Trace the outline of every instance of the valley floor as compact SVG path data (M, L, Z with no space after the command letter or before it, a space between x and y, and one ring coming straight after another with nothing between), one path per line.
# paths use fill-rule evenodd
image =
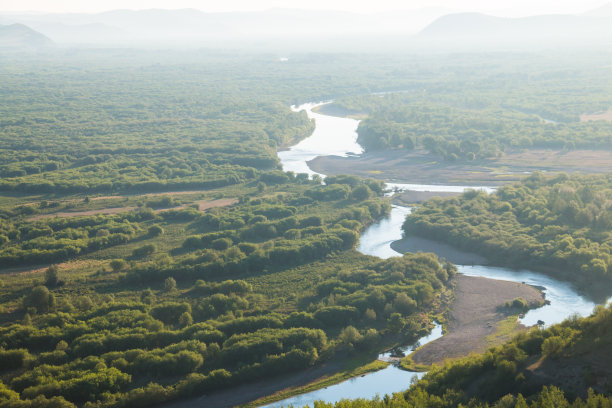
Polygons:
M508 151L502 158L464 162L448 162L423 150L408 151L402 150L394 150L371 152L349 157L329 156L318 157L307 163L313 171L325 174L350 174L381 179L393 182L432 184L469 185L478 186L482 185L494 186L517 181L527 174L537 170L550 173L567 172L603 173L612 171L612 151L603 150L599 151L583 150L569 151L541 149Z

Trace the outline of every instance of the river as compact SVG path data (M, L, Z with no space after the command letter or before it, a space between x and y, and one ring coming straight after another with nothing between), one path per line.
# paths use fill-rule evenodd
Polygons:
M295 173L305 173L311 176L316 174L326 177L313 171L308 167L307 162L321 155L333 155L345 157L351 154L359 154L363 152L363 148L357 143L357 128L359 121L353 119L332 117L313 112L313 109L329 102L303 104L298 107L291 107L295 111L306 111L310 119L314 119L316 126L313 134L287 150L278 152L284 171L291 171Z
M537 272L479 265L458 265L459 272L466 275L525 283L543 288L546 298L550 304L528 312L522 320L525 325L532 325L541 320L548 325L557 323L574 314L582 316L588 315L596 304L578 293L570 284ZM284 170L298 173L325 175L313 172L306 163L318 156L336 155L345 157L351 154L360 154L363 150L357 142L357 132L358 120L324 115L311 111L320 104L307 104L291 108L295 111L305 110L309 118L314 119L316 127L312 135L286 151L278 152ZM265 408L273 408L292 405L296 407L313 406L314 401L321 400L328 403L336 402L344 398L371 398L405 390L415 376L419 377L423 374L405 371L392 366L385 369L318 390L300 395L268 405ZM402 238L401 224L412 208L394 205L389 215L366 229L361 235L358 250L364 254L386 258L401 255L390 247L390 243ZM388 190L406 190L444 192L461 192L469 188L480 189L492 194L495 188L479 186L405 184L401 183L387 183ZM421 345L434 340L442 335L440 327L436 326L432 334L419 340Z

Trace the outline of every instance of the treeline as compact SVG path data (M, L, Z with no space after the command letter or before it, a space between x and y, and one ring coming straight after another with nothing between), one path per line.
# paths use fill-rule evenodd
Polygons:
M579 396L587 396L591 403L575 402L576 406L610 406L612 402L607 398L594 395L587 389L594 388L600 393L609 394L609 386L612 372L607 368L601 370L595 360L600 358L609 359L606 355L612 339L612 309L608 307L599 307L589 318L572 318L545 330L535 329L520 335L507 344L490 350L482 355L470 357L433 370L413 389L406 392L405 398L424 392L440 396L444 394L452 395L456 402L466 403L473 397L491 403L500 399L511 404L502 406L547 406L541 404L548 399L549 406L570 406L571 400ZM574 364L580 361L581 371L571 382L562 379L572 374ZM553 388L539 392L543 385L561 387L571 399L569 404L563 396L563 392ZM538 367L529 369L528 365L538 361ZM513 395L522 394L519 398L503 397L508 394ZM469 387L477 383L479 387Z
M317 408L428 408L451 407L480 408L585 408L595 407L600 408L607 408L612 407L612 398L602 394L591 392L583 399L566 395L560 388L554 386L544 387L528 401L520 394L516 396L509 394L492 403L486 403L474 398L464 403L459 403L450 391L442 396L428 394L423 392L405 397L400 394L367 400L366 399L342 400L336 403L326 403L318 401L313 404Z
M459 197L443 200L431 200L423 204L408 216L403 226L405 234L413 234L445 242L462 249L482 254L496 264L539 269L555 274L560 273L584 284L592 285L602 281L609 282L612 265L611 247L612 209L610 202L612 195L612 179L611 175L569 176L563 174L556 176L546 176L540 173L535 173L518 184L503 186L492 196L476 191L467 191Z
M571 150L579 148L598 149L612 147L611 124L604 121L581 123L545 123L536 116L518 112L487 108L479 110L463 109L443 105L415 104L413 105L392 107L371 113L368 118L361 122L358 129L358 142L368 150L399 149L411 150L417 147L425 149L430 153L442 156L448 161L481 159L495 157L512 148L546 148Z
M440 291L454 274L453 266L441 265L433 255L411 255L385 261L379 261L352 253L347 258L308 267L341 270L340 274L314 285L304 293L295 293L298 305L305 305L296 311L276 312L267 309L251 283L239 280L213 282L201 281L168 299L168 294L146 291L133 293L141 297L128 302L113 301L97 303L72 300L58 293L54 301L37 310L32 303L24 303L32 317L27 324L14 323L0 328L0 365L9 398L28 400L59 397L73 404L92 406L142 406L244 383L253 379L296 371L329 359L336 355L374 348L379 344L382 334L395 333L407 338L415 338L425 332L430 324L425 314ZM149 383L143 390L137 385ZM291 287L283 286L284 291L292 291Z

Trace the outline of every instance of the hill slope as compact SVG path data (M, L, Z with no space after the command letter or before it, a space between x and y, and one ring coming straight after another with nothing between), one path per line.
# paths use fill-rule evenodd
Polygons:
M458 13L440 17L420 32L419 37L423 39L438 40L480 41L481 42L502 41L506 43L533 41L584 41L588 40L607 41L612 40L612 19L605 17L558 15L545 15L522 18L505 18L475 13Z
M13 48L17 49L46 47L54 44L51 40L42 34L22 24L13 24L9 25L0 25L0 48Z
M588 16L601 17L612 17L612 2L611 2L602 6L587 12L587 13L584 14Z
M300 37L341 36L371 34L414 34L438 17L448 12L448 10L431 8L409 11L366 14L338 11L302 10L277 8L262 11L209 13L193 9L165 10L159 9L133 10L115 10L94 14L44 14L36 15L26 14L20 15L16 14L0 16L1 21L25 24L43 33L58 43L71 43L122 44L129 41L141 43L151 41L183 44L191 42L209 41L215 43L219 40L254 38L263 39L275 38L279 36Z

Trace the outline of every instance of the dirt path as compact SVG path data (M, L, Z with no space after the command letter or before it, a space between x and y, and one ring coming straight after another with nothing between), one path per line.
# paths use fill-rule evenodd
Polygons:
M411 357L415 363L428 365L442 362L446 359L466 356L473 352L481 352L493 345L486 338L496 332L496 325L510 315L501 310L507 301L520 297L524 299L529 303L540 303L544 300L543 296L537 289L524 284L477 277L458 275L456 279L455 298L450 307L450 313L448 331L443 337L428 344L414 353ZM499 343L508 339L499 337ZM520 328L519 323L516 328Z

